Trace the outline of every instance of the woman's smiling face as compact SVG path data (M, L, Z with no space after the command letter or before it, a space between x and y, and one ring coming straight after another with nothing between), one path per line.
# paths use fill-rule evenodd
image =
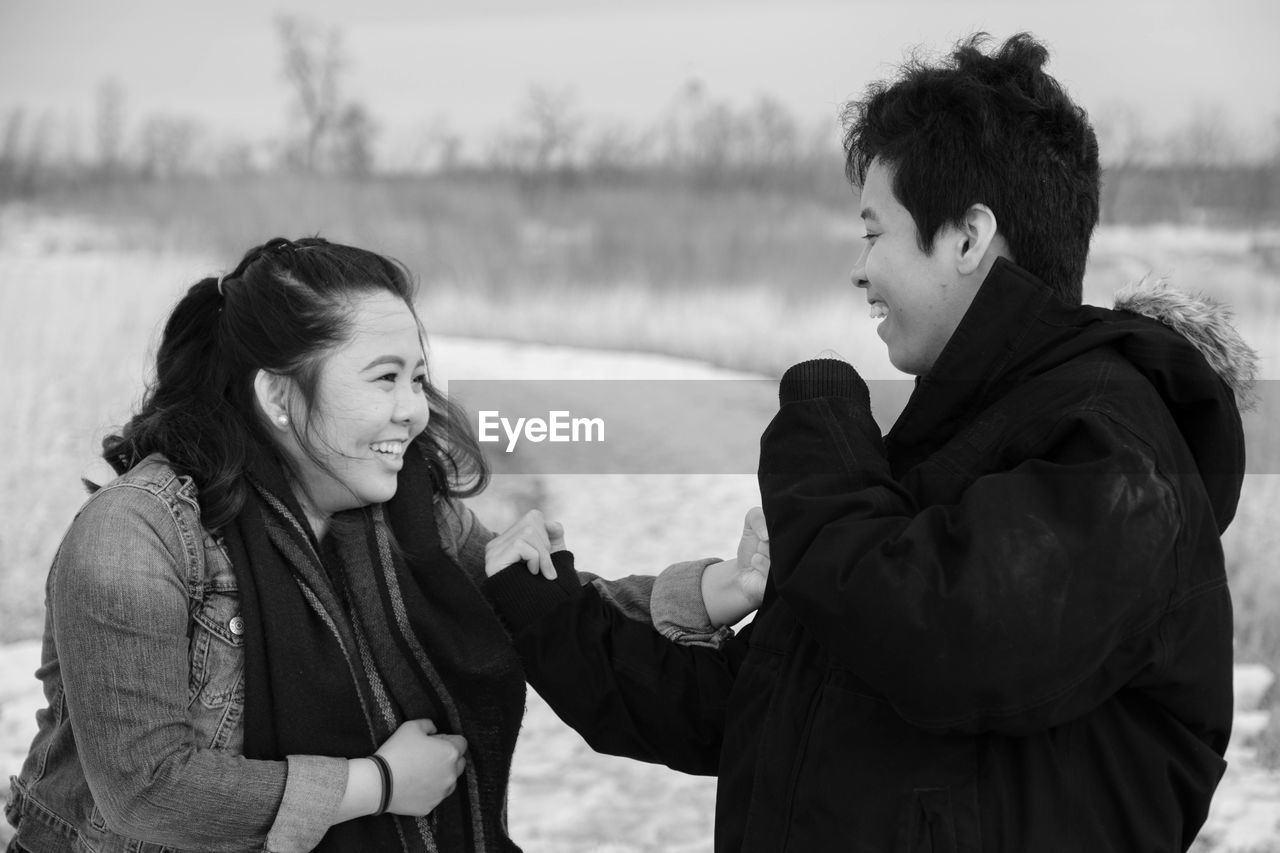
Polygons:
M322 522L337 511L388 501L396 492L398 475L408 443L425 429L431 415L425 390L427 381L425 355L417 319L400 296L381 291L355 298L350 311L351 334L347 341L324 355L310 412L296 411L295 423L307 425L302 431L312 454L308 454L289 430L284 433L283 447L294 466L300 499L309 516Z

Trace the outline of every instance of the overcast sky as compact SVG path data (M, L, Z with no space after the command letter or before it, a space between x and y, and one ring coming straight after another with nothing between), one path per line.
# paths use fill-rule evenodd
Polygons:
M473 140L513 124L530 85L571 92L579 113L638 126L654 121L686 81L697 78L711 96L745 103L762 92L778 96L808 122L837 116L841 104L871 80L884 77L912 46L940 49L976 29L1001 37L1027 29L1050 44L1052 72L1095 114L1120 102L1140 107L1152 130L1164 131L1198 112L1220 110L1247 142L1274 133L1280 113L1280 3L1275 0L1083 0L899 0L826 2L649 0L468 0L459 3L430 0L316 0L293 6L253 0L0 0L0 111L20 107L89 125L99 84L110 77L122 86L130 118L162 113L198 118L215 131L257 139L281 135L287 99L274 20L281 13L296 14L340 31L348 60L346 92L367 104L383 129L384 144L394 148L437 121Z

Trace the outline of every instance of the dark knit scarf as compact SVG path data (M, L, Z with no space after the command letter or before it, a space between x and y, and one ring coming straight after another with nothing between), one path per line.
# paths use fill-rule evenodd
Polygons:
M320 550L277 462L260 458L251 467L249 501L224 532L240 591L245 631L245 756L279 761L292 753L357 758L369 755L407 719L430 718L441 733L462 734L468 742L467 767L455 790L425 819L396 816L366 817L333 826L317 851L518 851L506 834L506 794L512 756L524 708L525 691L521 667L507 634L475 583L442 548L433 510L433 488L428 462L416 443L408 447L393 501L335 515L324 549Z

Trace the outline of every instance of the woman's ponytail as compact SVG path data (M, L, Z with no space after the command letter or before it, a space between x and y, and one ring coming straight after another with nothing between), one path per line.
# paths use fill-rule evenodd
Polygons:
M249 389L242 386L244 369L221 342L225 295L219 278L210 277L193 284L174 308L164 328L156 359L156 374L137 413L118 434L103 440L103 457L119 473L123 473L151 454L162 453L177 472L193 477L198 485L204 525L212 529L222 525L237 513L244 499L242 477L253 426L242 414Z

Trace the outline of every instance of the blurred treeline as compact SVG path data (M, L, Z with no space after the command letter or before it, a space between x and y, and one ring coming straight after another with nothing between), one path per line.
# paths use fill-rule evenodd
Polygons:
M101 193L121 184L145 185L324 175L353 179L398 179L421 187L505 184L520 192L572 191L585 186L778 195L837 207L848 202L848 187L842 178L841 128L837 117L807 124L771 95L744 106L715 97L696 81L688 83L663 114L641 128L593 121L578 111L571 92L531 87L510 129L467 147L443 120L423 132L411 151L379 163L377 153L378 123L359 103L341 103L294 126L295 137L252 142L215 133L194 118L157 113L132 120L125 110L127 99L119 85L108 80L99 89L95 116L89 129L53 114L15 107L0 115L0 198L25 199ZM1104 162L1103 223L1116 224L1173 223L1236 226L1280 221L1280 121L1273 140L1245 149L1236 142L1242 137L1221 113L1205 111L1163 135L1143 134L1135 113L1114 106L1093 115Z
M360 194L359 187L383 187L374 194L393 193L396 215L431 212L430 196L472 196L469 206L484 222L502 224L507 214L519 212L528 223L552 200L573 199L582 195L632 201L646 209L657 198L663 208L707 204L710 216L728 200L843 211L849 204L849 188L843 176L838 116L815 122L800 119L782 101L765 95L744 106L716 97L697 81L689 81L650 122L637 126L610 124L583 114L570 91L532 87L507 128L482 141L465 140L439 118L392 156L379 146L380 124L367 106L347 93L341 33L306 20L286 17L276 21L288 129L275 139L236 139L179 114L130 115L127 92L112 79L100 84L89 123L19 107L0 114L0 198L124 205L116 213L151 218L160 198L191 199L225 187L280 186L286 194L302 182L316 180ZM1181 126L1159 134L1149 132L1135 108L1112 102L1092 111L1105 169L1102 221L1111 224L1175 223L1235 227L1280 222L1280 115L1268 138L1247 140L1219 110L1201 108Z

